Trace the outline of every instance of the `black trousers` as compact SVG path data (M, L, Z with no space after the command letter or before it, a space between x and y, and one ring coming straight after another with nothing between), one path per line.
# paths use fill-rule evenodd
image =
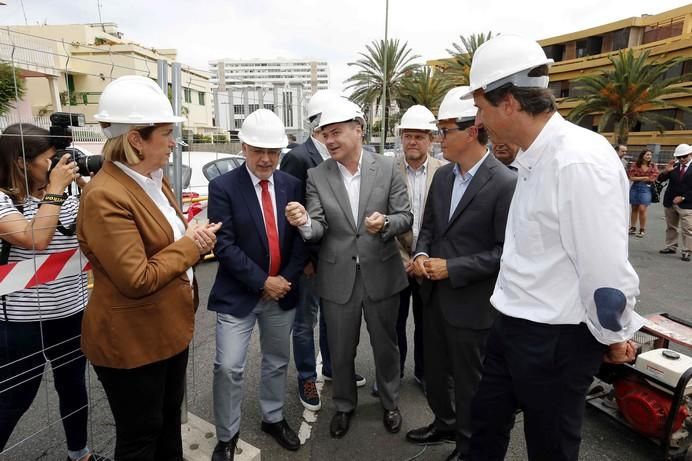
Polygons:
M529 461L578 461L586 393L594 375L598 371L606 347L595 340L585 325L548 325L500 315L491 331L488 341L480 386L472 404L473 431L470 458L475 461L499 461L505 458L516 409L522 409Z
M453 326L445 320L438 298L434 292L432 299L424 311L425 371L425 378L427 389L426 395L429 405L435 416L435 425L442 430L456 432L456 448L463 457L468 453L471 434L471 402L481 378L481 369L488 329L476 330Z
M409 308L412 299L412 308L414 323L414 376L421 380L424 379L423 324L423 305L420 293L420 284L413 278L409 278L409 284L400 294L400 301L397 325L397 333L400 357L400 362L401 376L403 377L404 369L407 353L406 325L409 313Z
M106 393L116 426L116 443L114 461L134 460L141 461L183 461L180 410L184 394L188 349L183 352L164 360L133 369L117 369L97 366L93 366Z
M46 361L50 361L54 379L54 383L59 399L59 408L63 426L65 431L68 450L79 451L87 446L87 437L88 401L85 382L86 361L80 349L80 337L82 312L60 319L31 322L0 322L0 451L2 451L16 425L22 416L30 407L39 389L42 379Z

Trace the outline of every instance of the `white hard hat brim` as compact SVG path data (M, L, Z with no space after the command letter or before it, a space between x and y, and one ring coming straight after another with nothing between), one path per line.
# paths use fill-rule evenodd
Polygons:
M157 120L151 120L143 121L132 117L118 118L113 118L106 116L103 117L95 114L94 118L96 121L115 124L141 125L142 126L157 124L174 123L181 123L185 121L185 117L177 116L163 117Z

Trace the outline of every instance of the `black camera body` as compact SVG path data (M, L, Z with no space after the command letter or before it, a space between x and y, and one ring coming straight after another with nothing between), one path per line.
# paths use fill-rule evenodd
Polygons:
M71 127L85 126L85 115L80 113L56 112L50 115L51 124L50 129L51 143L56 149L56 153L51 160L51 170L55 167L60 160L66 153L71 155L73 161L76 162L81 176L89 176L98 172L102 166L103 162L103 157L99 155L88 156L74 147L69 147L72 143L72 132Z

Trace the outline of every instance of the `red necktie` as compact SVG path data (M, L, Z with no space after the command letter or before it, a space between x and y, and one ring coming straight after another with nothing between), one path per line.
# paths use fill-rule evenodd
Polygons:
M686 165L681 165L680 170L680 179L682 179L685 174L686 169Z
M276 276L279 272L281 261L281 257L277 227L273 209L273 206L268 187L270 181L266 180L261 180L260 183L262 191L262 206L265 226L269 247L270 261L269 276Z

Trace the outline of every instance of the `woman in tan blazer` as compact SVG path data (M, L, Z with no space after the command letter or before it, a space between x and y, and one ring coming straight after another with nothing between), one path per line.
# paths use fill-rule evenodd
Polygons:
M174 116L167 98L150 79L127 75L108 85L102 94L96 119L101 121L108 139L103 149L104 166L83 191L77 230L80 246L93 266L94 286L82 323L82 350L93 365L107 395L116 425L115 460L183 460L180 429L180 407L183 397L188 348L193 332L195 306L192 268L213 246L218 225L187 223L175 201L170 186L163 176L174 141L172 136L173 124L181 119Z

